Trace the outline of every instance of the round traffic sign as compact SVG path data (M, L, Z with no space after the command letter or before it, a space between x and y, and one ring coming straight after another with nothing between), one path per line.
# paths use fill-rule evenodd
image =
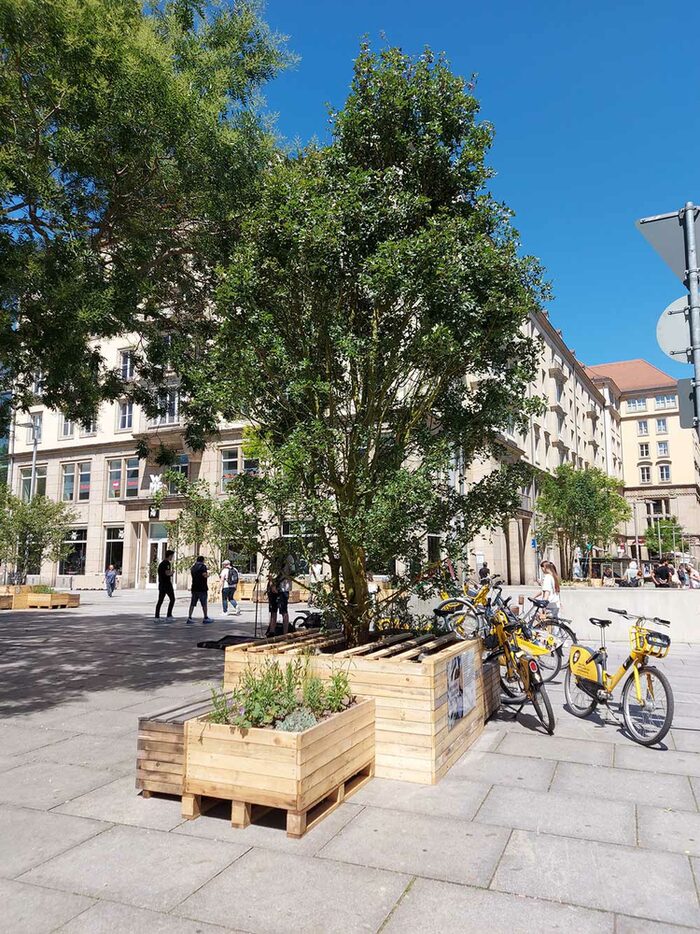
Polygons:
M686 295L671 303L664 311L658 320L656 332L658 345L665 354L677 362L691 362L687 352L691 342L688 317L688 296Z

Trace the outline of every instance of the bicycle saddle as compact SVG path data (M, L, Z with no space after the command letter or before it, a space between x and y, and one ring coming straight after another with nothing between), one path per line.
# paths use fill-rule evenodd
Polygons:
M530 602L536 606L541 608L545 608L549 606L549 601L546 600L529 597Z
M595 618L590 618L590 622L594 625L601 627L599 628L604 628L611 625L611 620Z
M442 609L436 608L432 610L434 615L442 618L446 618L451 615L455 613L455 609Z

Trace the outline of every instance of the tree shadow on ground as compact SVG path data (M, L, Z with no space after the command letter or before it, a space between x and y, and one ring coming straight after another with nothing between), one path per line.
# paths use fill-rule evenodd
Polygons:
M85 699L85 695L119 689L154 693L167 687L194 681L219 682L223 679L224 653L216 650L197 649L196 642L244 629L226 622L205 626L200 624L187 626L184 619L172 623L156 622L134 614L123 613L67 615L69 611L32 612L31 617L9 611L0 615L0 716L23 714Z

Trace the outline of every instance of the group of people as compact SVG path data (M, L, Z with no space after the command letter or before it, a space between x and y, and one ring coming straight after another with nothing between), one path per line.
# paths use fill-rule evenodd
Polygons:
M202 608L204 625L213 622L208 613L208 601L209 571L203 556L199 555L190 570L191 582L191 596L187 624L194 624L193 613L199 604ZM158 599L153 619L160 620L160 611L167 596L168 602L165 619L173 619L175 596L173 585L173 569L172 560L175 553L170 549L158 566L157 572L158 584ZM222 608L224 614L240 615L240 611L235 596L239 581L239 573L229 560L224 560L220 574Z
M651 576L655 586L659 588L700 589L700 573L693 567L686 563L678 563L677 569L669 560L664 560L652 569Z

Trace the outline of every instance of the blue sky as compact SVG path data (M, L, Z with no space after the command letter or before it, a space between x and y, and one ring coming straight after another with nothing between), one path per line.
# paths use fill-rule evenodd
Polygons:
M525 252L538 256L546 267L556 297L549 307L552 320L583 362L592 364L641 356L677 377L690 375L690 367L672 362L656 345L656 321L666 305L686 291L633 226L637 218L678 209L688 200L700 201L700 3L599 0L584 2L509 0L475 3L453 0L267 0L265 17L274 29L289 36L289 45L300 57L300 63L267 86L267 106L278 114L278 130L289 141L328 137L327 102L339 108L345 99L360 39L366 34L376 45L385 40L417 54L426 45L446 52L454 70L467 77L478 71L477 94L482 104L482 117L495 125L496 137L490 161L497 173L490 190L513 209Z

